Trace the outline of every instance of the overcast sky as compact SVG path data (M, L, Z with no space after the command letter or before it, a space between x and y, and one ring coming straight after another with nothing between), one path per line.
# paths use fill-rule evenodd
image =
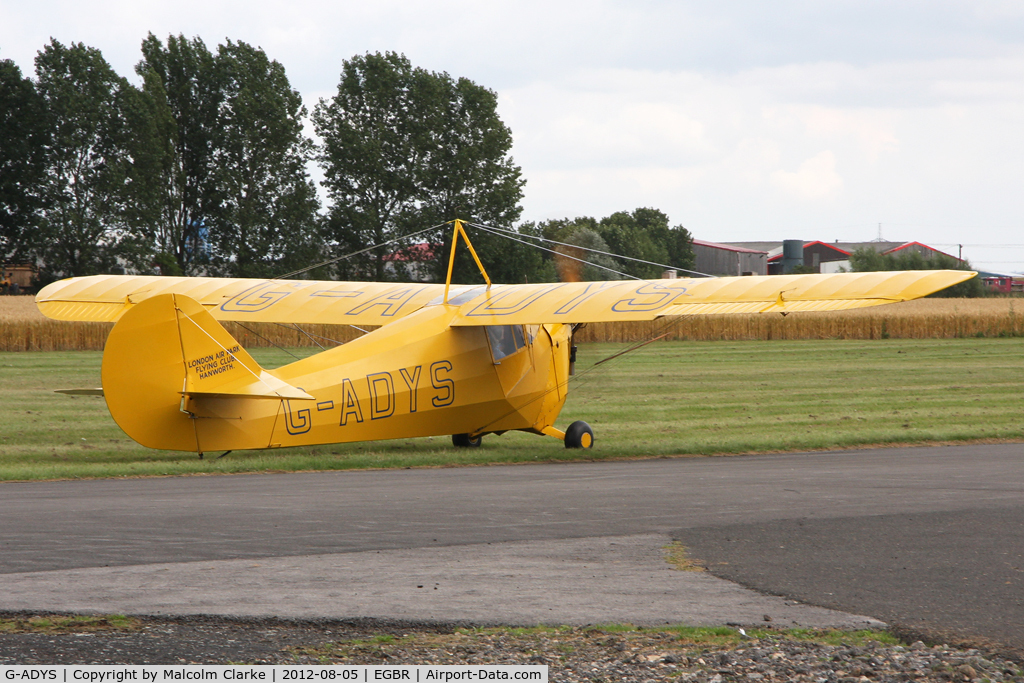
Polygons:
M700 239L716 241L803 239L833 241L918 240L971 259L976 268L1024 272L1024 1L917 2L849 0L561 2L557 0L473 1L182 0L164 4L122 0L0 0L0 58L12 59L31 75L35 53L51 38L98 47L117 71L133 80L140 44L148 32L201 37L212 50L227 38L258 45L282 64L310 107L335 89L343 60L368 51L401 51L417 66L469 78L499 93L499 113L514 133L514 158L526 178L524 220L603 215L644 206L658 207Z

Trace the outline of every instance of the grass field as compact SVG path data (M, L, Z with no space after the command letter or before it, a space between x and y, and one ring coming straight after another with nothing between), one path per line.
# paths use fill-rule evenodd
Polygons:
M234 453L222 459L198 460L194 454L148 450L132 442L113 423L101 398L55 395L54 389L99 386L100 352L0 353L7 409L0 415L0 476L2 480L454 465L832 449L872 445L1005 440L1024 441L1024 341L1017 339L971 339L939 340L716 342L659 342L590 370L592 363L623 348L617 344L581 345L579 371L571 384L570 397L558 426L583 418L596 429L596 447L588 451L568 451L555 439L518 433L486 437L480 449L454 449L446 437ZM280 350L256 349L253 354L268 368L292 360ZM306 347L292 352L302 355L313 351Z

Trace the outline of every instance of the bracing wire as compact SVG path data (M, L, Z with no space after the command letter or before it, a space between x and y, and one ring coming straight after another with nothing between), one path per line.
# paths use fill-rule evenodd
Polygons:
M293 329L300 332L307 337L323 350L324 348L322 345L316 342L316 339L324 340L338 346L342 346L345 342L321 335L314 334L303 329L297 324L276 323L279 325L288 329ZM353 325L348 326L366 334L366 330L357 327Z
M288 279L312 270L339 262L370 251L375 249L393 244L442 228L452 222L450 221L427 228L353 252L287 273L272 279ZM316 341L315 336L338 345L343 343L318 335L312 335L297 325L289 326L281 324L290 329L294 329L307 337L318 347L323 350L323 346ZM297 359L299 358L271 340L240 324L243 329L264 340L288 354ZM366 330L353 326L360 331L366 333Z
M534 244L529 243L515 238L508 234L486 227L476 224L466 224L472 227L493 234L497 235L518 243L538 249L585 264L593 266L627 278L641 280L636 276L615 270L609 267L594 263L566 254ZM581 247L579 249L587 250Z
M510 240L570 259L598 267L623 276L635 279L641 279L634 276L624 273L559 252L518 239L516 237L526 237L554 244L583 250L599 254L661 267L667 269L674 269L689 273L712 278L716 276L686 269L676 268L666 265L619 255L569 244L531 235L516 232L509 229L473 223L467 223L467 225ZM649 339L644 340L629 345L625 348L597 362L571 379L577 385L584 377L597 367L612 360L628 354L653 342L668 336L683 320L691 316L680 316L672 320L667 320L663 326Z
M473 223L467 223L467 225L485 230L503 233L507 236L513 234L518 236L576 249L619 259L652 265L669 270L675 270L703 277L713 278L717 276L692 270L631 257L625 256L588 248L577 245L565 243L538 236L520 233L510 229ZM545 249L543 250L571 258L563 253ZM586 262L590 265L601 267L594 263Z
M236 325L253 335L267 342L272 346L289 355L297 360L301 360L301 358L282 346L281 346L272 340L260 334L254 330L237 321L231 321Z
M321 351L326 350L322 344L317 341L316 336L310 334L297 325L291 325L291 326L280 323L277 323L287 329L293 329L303 335L315 344Z
M421 235L425 233L437 230L451 223L451 220L419 231L390 240L338 257L321 262L295 271L290 272L272 279L288 279L311 270L333 264L361 254L366 253L378 248L401 242L408 239Z

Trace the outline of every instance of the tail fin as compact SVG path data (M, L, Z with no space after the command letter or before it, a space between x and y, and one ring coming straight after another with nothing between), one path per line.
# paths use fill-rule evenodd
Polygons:
M117 424L132 438L147 447L174 450L226 450L268 447L282 399L313 400L309 395L266 372L196 300L178 293L154 296L127 310L108 336L102 364L103 388L108 407Z

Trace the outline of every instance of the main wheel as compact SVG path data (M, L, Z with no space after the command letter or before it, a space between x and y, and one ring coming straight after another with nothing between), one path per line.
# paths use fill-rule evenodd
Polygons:
M566 448L592 448L594 441L594 433L592 429L586 422L580 421L574 422L566 429L564 443Z
M466 448L475 448L480 446L482 442L482 436L471 438L469 434L462 433L464 434L458 434L452 435L452 442L455 447Z

